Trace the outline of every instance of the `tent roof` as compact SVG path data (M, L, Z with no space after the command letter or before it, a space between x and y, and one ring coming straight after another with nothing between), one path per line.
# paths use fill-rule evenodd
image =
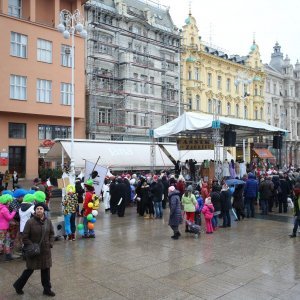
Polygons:
M207 137L211 139L213 131L212 127L213 115L203 114L191 112L185 112L180 116L173 120L161 126L154 130L154 137L157 138L164 137L181 134L186 135L198 133ZM263 136L272 135L278 133L284 133L289 132L277 127L272 126L262 122L235 118L224 117L220 116L219 120L221 124L221 134L226 129L233 128L231 129L237 132L237 138L242 138L256 136Z
M151 168L150 149L150 143L142 142L105 141L101 140L74 140L74 150L75 168L85 168L85 159L95 163L100 155L100 158L98 164L109 168L113 170L143 170ZM175 160L185 161L187 159L193 158L200 162L207 159L214 159L214 150L204 150L178 151L176 143L164 143L164 146ZM63 140L56 140L55 143L45 156L45 160L61 160L62 156L62 150L70 159L71 153L71 143L69 139ZM157 143L155 144L156 158L155 169L174 168L173 164L164 152L160 148ZM228 152L227 156L231 159L231 156Z

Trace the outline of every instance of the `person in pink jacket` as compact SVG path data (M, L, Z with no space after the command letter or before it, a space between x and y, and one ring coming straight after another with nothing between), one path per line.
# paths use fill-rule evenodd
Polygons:
M214 208L212 203L211 202L211 198L209 197L205 199L205 203L203 208L202 211L203 214L205 219L206 227L206 233L208 234L212 234L213 232L212 222L211 221L213 217Z
M11 241L9 231L9 224L10 220L12 220L16 213L16 211L14 211L10 213L8 208L8 204L13 200L12 196L8 194L7 194L0 196L0 254L2 251L5 255L5 260L7 261L12 260L11 249Z

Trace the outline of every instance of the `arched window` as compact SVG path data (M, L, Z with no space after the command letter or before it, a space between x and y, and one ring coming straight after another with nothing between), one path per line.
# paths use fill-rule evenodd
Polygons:
M222 113L222 104L220 100L219 99L217 106L217 112L220 116Z
M227 106L227 114L228 116L231 115L231 105L228 101Z
M239 106L240 105L236 104L235 112L235 116L238 117L239 117Z
M201 106L200 97L199 95L196 95L196 110L199 111L201 110Z
M212 101L210 98L208 101L208 113L212 113Z
M263 120L263 108L260 108L260 119Z
M244 106L244 119L247 119L248 117L248 110L247 106Z

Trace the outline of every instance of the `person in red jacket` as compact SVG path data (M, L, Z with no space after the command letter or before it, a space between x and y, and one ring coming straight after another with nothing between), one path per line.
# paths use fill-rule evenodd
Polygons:
M92 199L95 192L94 193L93 181L94 180L90 179L85 183L85 187L86 191L84 200L83 205L83 217L84 233L83 238L95 238L95 235L94 230L89 229L88 227L88 223L87 216L92 213L93 208L88 206L89 203L93 203L93 199Z
M181 198L185 191L186 187L185 181L183 177L183 176L180 175L178 181L175 186L176 188L180 193L180 198Z

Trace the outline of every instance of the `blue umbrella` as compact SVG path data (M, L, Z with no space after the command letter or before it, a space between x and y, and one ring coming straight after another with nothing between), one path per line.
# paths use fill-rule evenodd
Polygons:
M241 180L237 179L229 179L225 181L228 186L243 184L245 184L245 182Z

